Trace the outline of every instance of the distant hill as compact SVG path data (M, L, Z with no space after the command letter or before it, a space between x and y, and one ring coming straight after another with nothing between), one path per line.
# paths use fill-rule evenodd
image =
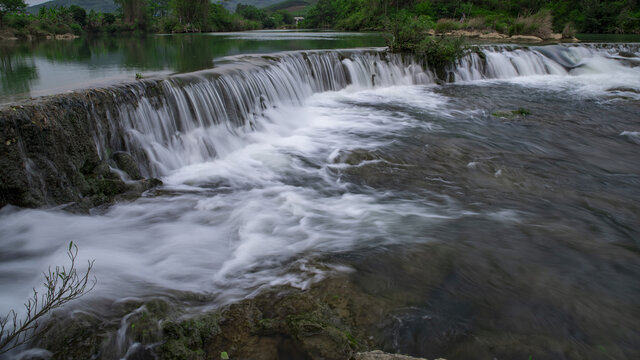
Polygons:
M98 12L109 13L115 12L118 7L112 0L53 0L41 4L28 7L27 10L29 12L35 14L43 7L47 7L47 8L63 6L68 7L72 5L76 5L83 8L88 11L90 10L94 10Z
M284 9L293 12L292 10L301 9L309 5L315 4L319 0L288 0L284 1L280 0L229 0L222 2L224 6L231 11L235 11L237 4L241 3L247 5L253 5L260 8L264 8L269 7L269 9L274 11ZM76 5L81 7L88 11L93 10L100 12L115 12L118 7L112 0L52 0L41 4L28 7L27 11L34 14L38 12L41 7L54 7Z
M259 8L263 8L282 2L282 0L229 0L222 2L225 7L231 11L235 11L237 4L241 3L245 5L251 5L255 6ZM218 2L217 0L212 2Z
M319 0L286 0L266 7L267 10L273 11L284 10L291 13L298 13L308 7L316 4Z

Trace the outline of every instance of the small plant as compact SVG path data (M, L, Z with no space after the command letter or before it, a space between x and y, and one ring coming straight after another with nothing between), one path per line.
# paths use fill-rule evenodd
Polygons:
M503 118L514 118L520 116L526 116L531 115L531 111L529 109L523 108L518 108L520 109L509 111L497 111L492 113L493 116Z
M135 75L135 79L138 80L140 80L144 78L144 76L140 73L136 73Z
M79 298L94 288L97 281L94 276L93 280L89 276L94 264L93 260L88 262L88 267L85 273L78 274L75 262L77 257L78 249L74 243L70 241L67 254L71 262L69 268L56 266L55 269L49 268L47 272L43 274L45 279L44 283L45 293L40 295L34 288L33 295L24 305L26 309L25 319L20 320L17 313L13 310L0 319L0 355L27 342L46 331L50 327L41 325L40 320L53 310L62 306L72 300Z
M221 357L220 355L221 360L228 360L230 359L227 353L228 352L221 352Z
M519 115L526 116L531 114L531 112L529 109L523 108L522 107L518 109L511 112L515 115Z
M572 23L567 23L564 27L562 33L562 38L565 39L571 39L575 37L575 31L574 27Z

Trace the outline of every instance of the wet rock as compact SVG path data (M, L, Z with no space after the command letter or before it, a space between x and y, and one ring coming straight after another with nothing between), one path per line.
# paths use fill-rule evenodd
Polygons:
M638 56L634 53L627 51L621 51L617 54L621 57L630 58L634 58Z
M353 360L427 360L423 358L417 358L404 355L384 353L384 352L377 350L370 352L358 353L354 356ZM443 359L436 359L439 360L445 360Z
M110 148L121 148L123 134L113 116L122 96L128 96L126 92L116 88L109 91L98 89L52 96L17 104L0 107L0 166L3 170L0 174L0 207L9 204L21 207L33 207L66 205L65 210L87 212L90 208L114 202L119 195L136 193L108 168L107 159L102 159L100 153L108 153ZM134 179L141 180L140 167L127 153L115 153L113 161ZM138 194L159 184L157 180L148 180L139 184ZM151 84L147 89L151 100L158 96Z
M220 333L220 328L219 324L220 318L218 313L213 313L194 319L190 319L179 323L171 321L168 321L163 324L163 331L164 341L155 351L157 355L160 359L173 360L194 360L205 359L205 343Z
M129 359L155 359L153 345L162 339L162 320L167 318L169 314L175 311L169 303L161 299L153 299L144 302L138 301L129 301L117 304L111 310L111 317L100 317L89 311L75 311L71 313L55 313L49 321L51 326L34 344L38 348L46 349L50 354L50 359L55 360L117 359L125 357Z
M363 149L356 149L350 151L340 152L336 158L334 159L334 163L342 163L354 166L356 166L366 162L381 160L382 156L374 151Z
M626 92L640 94L640 89L636 89L628 87L614 87L616 88L611 88L606 91L615 92Z
M142 176L138 167L138 165L130 154L126 152L115 152L111 157L111 158L119 169L125 172L131 179L136 180L141 180Z

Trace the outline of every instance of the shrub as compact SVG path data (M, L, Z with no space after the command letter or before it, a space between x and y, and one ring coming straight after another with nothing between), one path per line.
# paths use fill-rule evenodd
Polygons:
M114 23L116 19L114 14L108 13L104 13L102 16L102 20L103 24L105 24L110 25Z
M460 37L439 37L437 38L428 38L421 41L414 47L413 51L419 59L426 62L431 67L438 69L454 62L465 54L464 38Z
M463 24L459 22L459 21L455 19L446 18L442 18L437 21L435 28L436 33L443 33L461 29L463 26Z
M82 27L78 24L74 23L75 24L71 24L70 28L71 28L72 33L76 35L81 35L82 31Z
M71 27L69 25L61 23L55 25L54 32L56 34L64 34L71 33L72 31Z
M77 246L71 242L68 248L67 254L71 262L69 268L56 266L55 270L51 268L43 274L45 279L44 283L45 291L40 295L34 288L32 297L25 304L26 314L24 319L20 319L15 311L11 310L6 316L0 317L0 355L18 346L27 342L47 330L48 326L42 325L39 321L53 310L62 306L68 302L81 297L88 292L92 290L96 283L96 279L89 276L93 266L93 261L89 261L87 270L83 273L78 273L76 266L76 261L78 250Z
M446 65L451 63L463 56L465 52L464 39L460 37L431 37L425 36L429 24L425 22L405 14L396 17L392 23L388 24L387 31L389 32L387 42L391 52L405 52L414 54L417 58L436 70L441 69Z
M562 38L565 39L571 39L575 37L575 30L572 23L567 23L564 27L562 31Z
M471 18L464 24L465 28L475 30L483 30L488 28L487 23L484 17L474 17L472 18Z
M169 17L164 17L161 21L159 25L160 31L164 32L165 33L171 33L175 27L179 25L179 22L177 18L172 16L167 16Z
M517 34L522 35L533 35L545 39L550 38L552 31L552 17L549 10L543 9L537 13L529 16L519 16L515 21L510 30L511 35Z
M11 28L18 29L22 29L27 26L30 22L30 21L29 17L23 14L15 13L17 14L10 14L10 15L6 17L6 24Z
M420 18L414 18L405 12L399 12L396 16L393 21L387 24L387 44L392 52L413 51L416 45L425 38L426 33L429 29L429 23L425 21L421 21Z

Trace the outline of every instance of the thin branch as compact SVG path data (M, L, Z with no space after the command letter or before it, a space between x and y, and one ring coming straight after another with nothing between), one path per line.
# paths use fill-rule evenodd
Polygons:
M79 248L71 241L66 255L72 260L69 268L57 266L52 270L51 266L44 274L44 286L46 290L43 294L39 294L34 287L32 297L24 304L26 311L25 319L19 319L17 313L13 310L0 319L0 355L25 343L49 329L49 325L42 326L39 320L53 310L62 306L72 300L79 298L93 289L98 281L95 277L89 277L95 261L88 261L88 266L85 273L79 275L76 268L76 260Z

